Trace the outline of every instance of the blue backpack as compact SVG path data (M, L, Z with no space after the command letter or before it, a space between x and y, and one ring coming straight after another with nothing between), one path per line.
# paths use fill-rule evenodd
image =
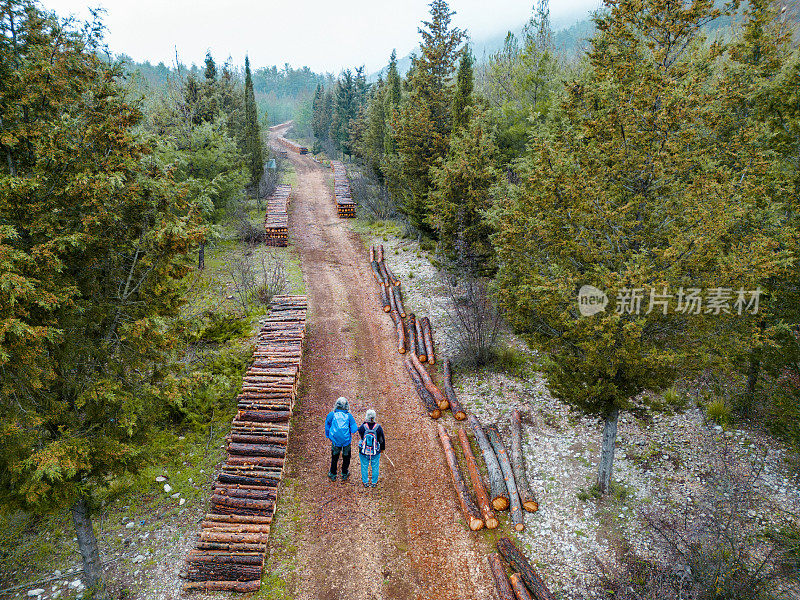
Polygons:
M330 428L329 435L332 440L345 440L349 439L350 435L349 420L350 422L350 413L342 410L336 410L334 413Z
M378 454L380 450L379 444L377 438L376 432L378 425L376 424L373 429L369 429L369 425L365 424L365 434L362 440L360 449L362 453L368 456L373 456Z

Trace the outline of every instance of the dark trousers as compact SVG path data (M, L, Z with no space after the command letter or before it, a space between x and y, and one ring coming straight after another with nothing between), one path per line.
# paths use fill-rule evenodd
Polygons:
M337 473L338 462L340 453L342 456L342 475L349 475L349 467L351 459L351 445L349 444L343 447L332 445L330 473L335 476Z

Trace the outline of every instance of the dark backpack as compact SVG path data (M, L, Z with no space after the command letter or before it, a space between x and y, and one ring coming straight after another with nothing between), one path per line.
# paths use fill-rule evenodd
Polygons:
M380 446L377 437L377 423L374 427L374 429L370 429L369 425L365 424L365 432L364 437L362 440L360 449L362 453L368 456L373 456L378 454L380 450Z

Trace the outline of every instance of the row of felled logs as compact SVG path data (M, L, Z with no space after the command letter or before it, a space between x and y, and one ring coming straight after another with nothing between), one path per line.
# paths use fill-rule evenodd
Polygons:
M291 186L282 184L277 185L273 193L267 200L267 205L264 225L265 227L265 244L269 246L284 247L288 244L288 199L291 192Z
M356 205L352 198L349 182L345 166L339 161L331 161L331 166L333 171L334 183L334 195L337 207L338 216L341 218L354 218L356 215Z
M252 363L243 377L242 390L237 398L238 410L227 438L227 459L213 484L209 513L204 516L195 549L186 557L185 590L252 592L259 590L265 554L286 456L290 422L297 392L297 384L301 364L307 305L306 296L274 296L267 319L259 330Z
M474 415L468 415L459 401L452 384L452 366L449 360L444 361L444 395L436 386L424 365L424 361L435 362L430 323L427 318L416 319L414 313L402 314L391 290L396 289L400 298L400 284L385 264L383 245L370 248L370 263L372 272L380 288L380 300L385 312L389 313L397 330L399 353L404 354L408 351L404 364L427 413L434 419L439 418L443 410L450 408L457 420L469 419L469 424L474 434L487 468L490 487L487 491L467 434L463 426L458 428L458 438L474 493L474 500L466 479L463 475L449 434L441 423L437 423L438 434L459 506L469 530L475 531L485 528L494 529L500 524L494 510L509 510L516 531L524 530L523 509L533 513L539 507L527 478L521 438L521 419L518 409L511 412L512 454L507 451L496 426L490 425L484 428ZM496 581L501 600L553 600L548 589L535 570L508 538L502 538L498 546L503 555L519 572L508 576L499 555L495 554L489 557L489 563Z
M284 137L278 137L276 140L278 144L290 150L302 155L308 153L307 147L300 145L295 142Z

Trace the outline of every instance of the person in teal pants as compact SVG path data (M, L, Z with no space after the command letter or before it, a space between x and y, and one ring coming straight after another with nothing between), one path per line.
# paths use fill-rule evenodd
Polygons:
M376 412L372 409L366 410L365 421L358 429L361 440L359 448L362 482L365 487L375 487L377 483L379 472L380 453L385 450L385 437L382 426L376 422ZM370 482L370 473L371 475L371 485Z

